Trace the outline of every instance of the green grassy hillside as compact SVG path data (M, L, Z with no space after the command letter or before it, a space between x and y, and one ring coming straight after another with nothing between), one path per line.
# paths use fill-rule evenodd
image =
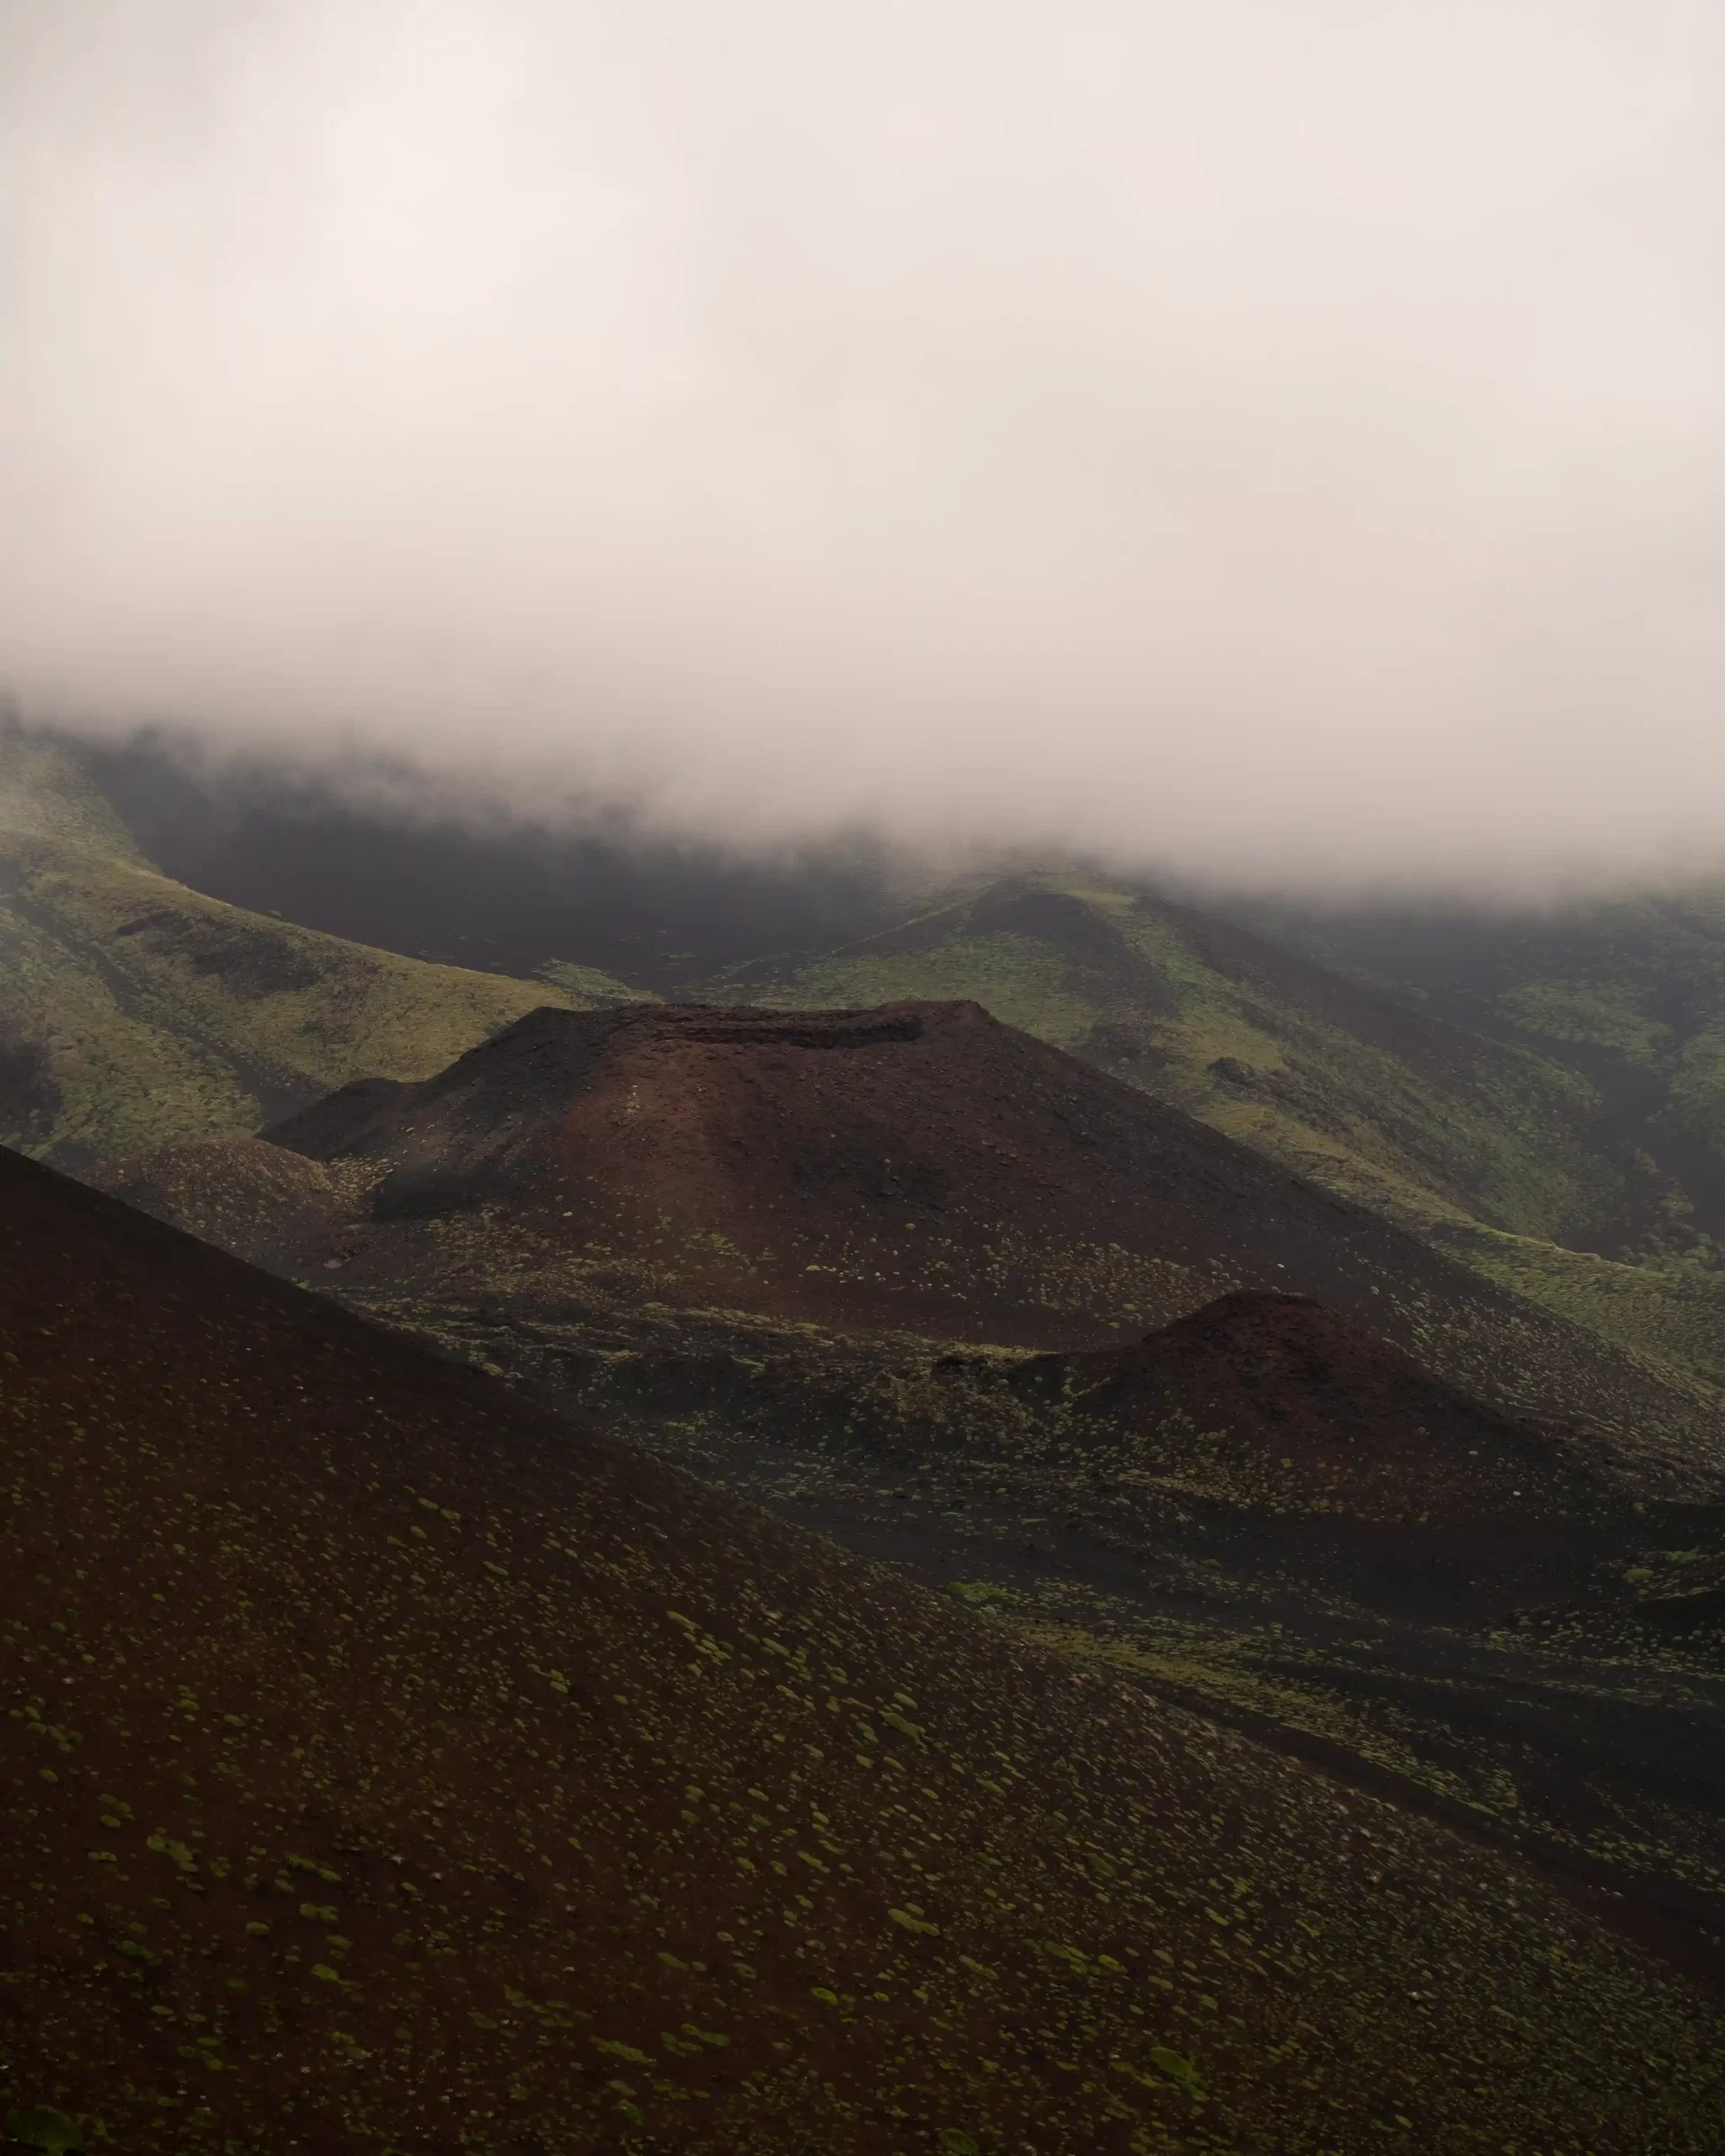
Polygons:
M1715 1387L1725 1383L1725 1273L1694 1265L1630 1264L1530 1238L1514 1236L1464 1223L1441 1225L1430 1231L1428 1240L1513 1292L1589 1328L1646 1362L1677 1374L1694 1373Z
M1455 1222L1441 1225L1437 1239L1494 1278L1642 1352L1717 1379L1725 1363L1725 890L1702 889L1554 907L1535 915L1376 908L1353 913L1257 906L1241 915L1290 953L1316 960L1403 1004L1569 1067L1598 1094L1607 1132L1642 1192L1621 1237L1575 1234L1553 1241Z
M66 751L16 732L0 735L0 1141L68 1167L200 1136L249 1134L276 1115L360 1075L426 1077L490 1033L544 1003L581 1009L638 993L587 969L534 983L425 963L349 942L206 898L157 873Z
M1396 911L1317 915L1286 908L1262 910L1256 917L1276 941L1358 979L1388 983L1401 995L1583 1069L1603 1094L1619 1136L1642 1147L1716 1235L1725 1230L1725 886L1560 906L1535 915ZM1671 1252L1680 1253L1686 1241L1680 1206L1667 1225Z
M1633 1213L1639 1192L1605 1140L1599 1099L1586 1077L1554 1060L1429 1017L1212 917L1103 879L1030 872L930 909L886 931L776 978L767 968L747 969L724 983L726 995L798 1007L871 1005L900 997L975 998L1000 1018L1104 1068L1317 1181L1412 1226L1470 1219L1511 1234L1562 1240L1608 1232Z

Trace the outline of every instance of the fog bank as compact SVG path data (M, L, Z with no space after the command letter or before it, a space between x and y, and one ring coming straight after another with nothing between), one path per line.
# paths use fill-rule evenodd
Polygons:
M871 821L913 845L1059 845L1229 883L1534 889L1725 862L1725 14L1688 0L0 0L0 669L32 716L115 731L162 718L245 749L398 754L515 803L614 793L662 825L773 842Z

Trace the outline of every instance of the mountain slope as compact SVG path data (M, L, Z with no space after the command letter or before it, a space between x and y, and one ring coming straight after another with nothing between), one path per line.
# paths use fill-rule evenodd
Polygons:
M1440 2153L1495 2145L1661 2156L1717 2147L1721 2018L1699 1995L1524 1870L1167 1708L1081 1679L957 1609L662 1469L573 1436L495 1390L17 1156L0 1155L0 1301L9 1318L0 1431L8 1499L0 1619L26 1688L0 1735L13 1810L1 1850L0 2089L20 2131L44 2108L93 2116L128 2151L377 2145L419 2152L624 2149L1133 2156L1227 2148L1251 2156L1377 2149L1404 2133Z
M579 1008L635 994L601 977L541 985L400 958L239 910L190 891L153 870L65 751L15 732L0 734L0 1140L72 1167L183 1139L245 1132L361 1073L424 1077L491 1031L545 1002Z
M1700 1952L1725 1910L1719 1640L1706 1625L1672 1654L1633 1614L1644 1580L1706 1591L1723 1577L1720 1489L1719 1406L1486 1285L1371 1215L1295 1182L1256 1155L967 1006L897 1006L877 1012L777 1015L745 1009L535 1016L421 1087L360 1082L304 1113L268 1139L204 1141L113 1171L120 1195L496 1372L533 1396L944 1585L956 1580L1064 1653L1115 1657L1124 1674L1252 1716L1257 1733L1380 1779L1603 1885Z
M1718 1396L1479 1279L1372 1214L1295 1179L1251 1150L970 1006L905 1004L868 1012L789 1013L685 1006L585 1014L539 1011L418 1087L358 1084L271 1130L275 1144L372 1181L338 1243L279 1251L283 1270L320 1263L339 1272L344 1291L559 1316L594 1292L840 1326L1061 1348L1143 1332L1242 1284L1309 1294L1373 1326L1465 1390L1520 1413L1567 1421L1685 1486L1719 1473ZM147 1162L129 1186L146 1194Z
M1574 1249L1456 1219L1435 1224L1433 1239L1483 1273L1612 1338L1717 1381L1725 1367L1725 903L1716 887L1580 903L1521 912L1375 905L1368 911L1316 910L1262 903L1235 909L1238 917L1291 953L1317 960L1381 995L1572 1068L1599 1097L1606 1129L1639 1193L1612 1231L1570 1233Z
M1373 1207L1484 1275L1635 1354L1658 1358L1680 1385L1725 1379L1725 1279L1713 1237L1725 1246L1725 1153L1704 1143L1711 1011L1725 1012L1725 943L1709 943L1701 901L1585 909L1543 922L1397 915L1307 915L1285 907L1240 910L1240 925L1099 881L1033 875L986 888L777 980L767 968L744 972L732 990L777 1006L903 994L969 993L995 1011L1239 1138L1304 1177ZM1679 1007L1690 1013L1690 1033L1672 1030Z
M972 892L778 978L769 966L738 970L720 983L726 995L793 1008L872 1004L905 997L975 999L1000 1018L1096 1064L1310 1177L1411 1225L1461 1217L1520 1234L1559 1238L1608 1231L1636 1199L1633 1182L1609 1146L1598 1100L1584 1077L1550 1059L1419 1013L1220 919L1100 878L1029 873Z
M1701 1237L1725 1238L1725 889L1704 884L1684 890L1582 902L1522 913L1378 907L1365 914L1260 906L1249 915L1279 943L1470 1024L1573 1065L1600 1090L1618 1142L1639 1148L1687 1203L1665 1221L1668 1255L1680 1255Z

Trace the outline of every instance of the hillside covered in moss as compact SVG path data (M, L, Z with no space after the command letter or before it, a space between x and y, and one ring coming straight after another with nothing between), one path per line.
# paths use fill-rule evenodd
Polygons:
M14 731L0 734L0 1141L72 1168L186 1139L242 1134L360 1075L425 1077L474 1043L542 1004L578 1009L638 994L585 969L541 984L432 964L357 945L207 898L158 873L65 748Z
M1367 912L1262 906L1253 910L1266 935L1355 979L1378 982L1395 997L1528 1046L1586 1073L1607 1103L1616 1137L1645 1152L1680 1198L1659 1224L1666 1257L1696 1257L1696 1241L1725 1236L1725 889L1715 883L1509 913L1380 906Z

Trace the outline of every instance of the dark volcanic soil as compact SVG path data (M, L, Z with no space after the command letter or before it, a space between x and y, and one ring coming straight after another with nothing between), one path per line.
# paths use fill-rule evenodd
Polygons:
M1365 1295L1374 1239L1418 1246L1297 1182L1199 1124L965 1005L903 1004L868 1012L788 1013L693 1006L577 1014L541 1011L417 1088L352 1087L268 1132L271 1142L322 1161L366 1159L384 1168L371 1209L378 1222L445 1217L500 1202L574 1248L602 1238L773 1313L910 1325L944 1336L1065 1343L1076 1330L1104 1337L1130 1324L1131 1304L1176 1302L1242 1269L1258 1278L1289 1270L1333 1299Z
M1719 2146L1721 2021L1699 1996L1502 1858L1024 1646L985 1621L661 1467L580 1437L494 1386L44 1169L0 1155L0 1447L6 1499L0 1627L13 1703L1 1727L0 2111L93 2114L124 2151L628 2151L982 2156L1375 2151L1405 2134L1433 2151L1706 2152Z
M684 1350L595 1348L585 1326L414 1307L394 1313L461 1358L487 1356L533 1395L957 1593L1087 1664L1098 1662L1183 1701L1197 1697L1262 1736L1503 1840L1556 1876L1606 1889L1604 1909L1711 1981L1725 1981L1724 1507L1646 1502L1570 1439L1514 1422L1444 1385L1352 1322L1298 1298L1240 1294L1129 1349L1041 1358L817 1335L808 1326L722 1325L713 1313Z
M186 1142L101 1166L82 1179L150 1214L251 1262L270 1265L285 1252L336 1247L365 1198L365 1181L256 1138L219 1138Z
M1277 1511L1313 1511L1358 1518L1458 1524L1622 1509L1624 1502L1556 1437L1513 1420L1437 1380L1402 1350L1309 1297L1239 1290L1124 1348L1037 1358L1020 1367L1013 1382L1027 1399L1058 1398L1071 1404L1081 1424L1104 1425L1112 1439L1140 1438L1142 1462L1201 1469Z

